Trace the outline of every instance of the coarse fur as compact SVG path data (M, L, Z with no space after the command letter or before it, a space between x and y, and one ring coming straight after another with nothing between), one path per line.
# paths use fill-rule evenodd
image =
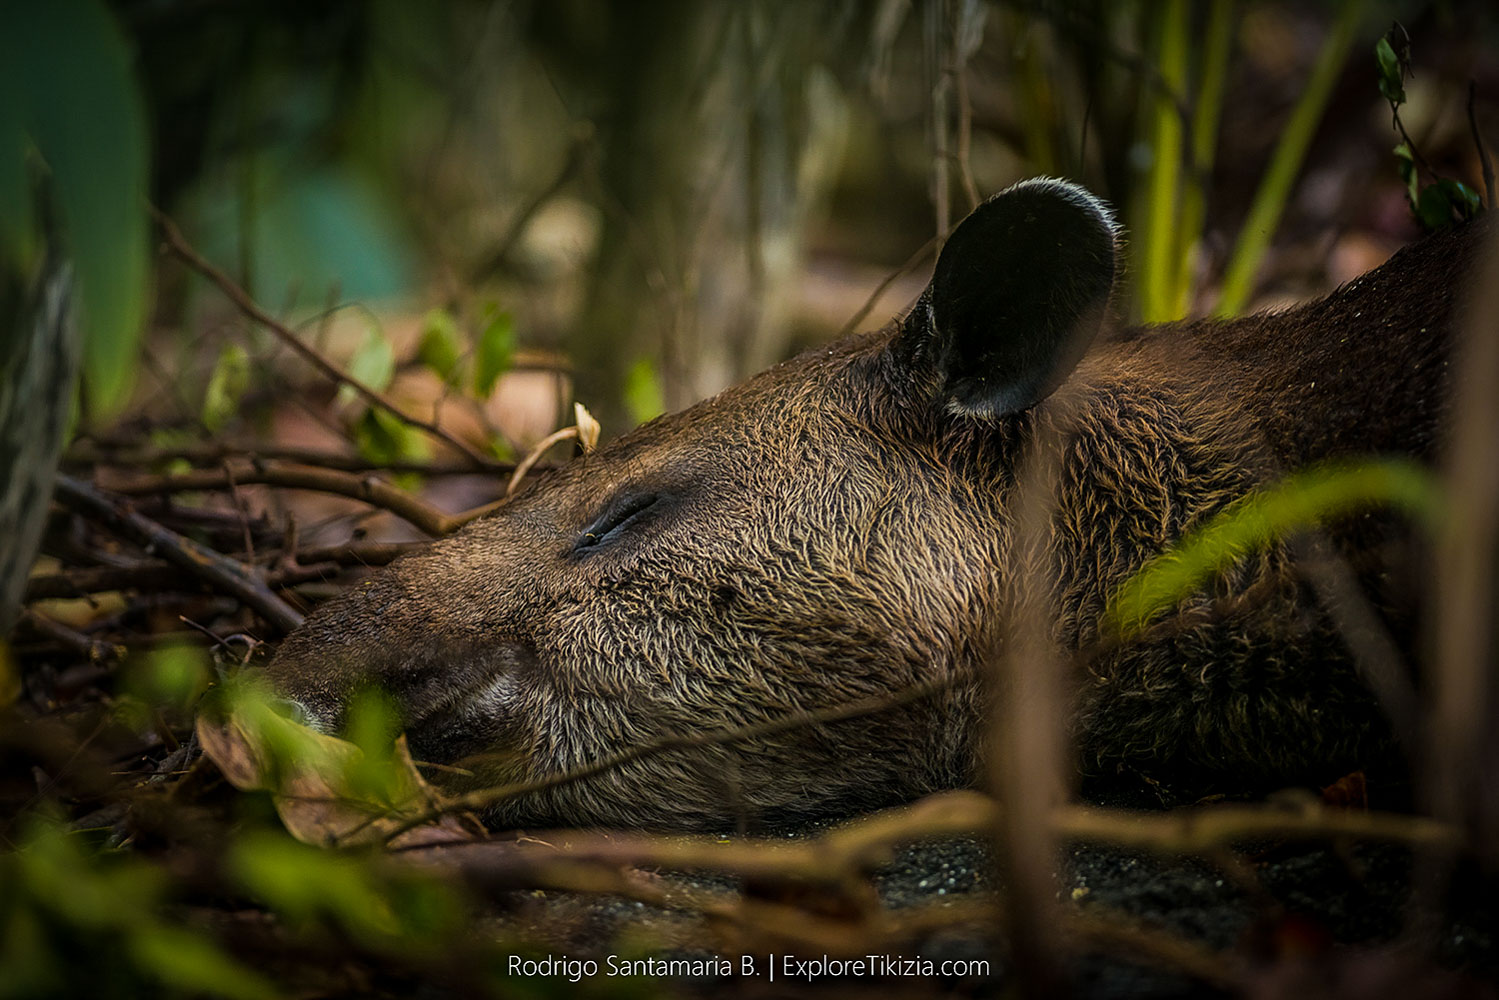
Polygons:
M765 822L852 813L974 780L987 719L979 676L1014 588L1011 508L1020 458L1034 441L1055 439L1056 505L1047 546L1057 571L1050 594L1054 639L1071 652L1093 647L1111 594L1145 561L1252 489L1319 460L1376 455L1431 457L1443 424L1454 301L1478 239L1478 226L1425 240L1325 299L1288 311L1238 320L1099 330L1115 270L1115 230L1106 209L1080 188L1048 180L1010 188L969 218L945 248L929 292L904 323L803 354L682 412L660 418L535 480L494 515L397 562L318 611L277 652L270 677L321 724L334 729L356 690L378 685L398 700L416 758L473 766L485 781L510 781L570 771L632 746L885 696L925 681L950 681L934 696L881 714L786 730L747 742L670 751L495 806L495 825L590 824L721 828L747 816ZM1083 772L1108 777L1123 769L1205 791L1258 791L1293 782L1324 781L1389 757L1390 734L1339 633L1298 574L1286 546L1250 555L1181 607L1178 627L1081 663L1073 730ZM1394 516L1371 513L1340 520L1328 533L1398 634L1410 635L1415 609L1399 588L1407 534Z

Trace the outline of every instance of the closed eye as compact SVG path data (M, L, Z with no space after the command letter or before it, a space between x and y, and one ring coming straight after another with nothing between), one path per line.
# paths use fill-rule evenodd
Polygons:
M632 524L663 499L659 494L637 494L613 500L604 510L581 534L575 542L574 550L582 550L592 548L613 540L618 537Z

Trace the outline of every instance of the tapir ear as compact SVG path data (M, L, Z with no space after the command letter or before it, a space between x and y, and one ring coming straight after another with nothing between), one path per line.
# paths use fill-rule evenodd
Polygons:
M1107 206L1081 187L1060 180L1035 179L1016 184L991 198L957 226L941 251L931 283L913 312L905 319L894 349L903 363L919 370L924 382L935 376L936 400L949 412L989 419L1029 408L1052 393L1073 369L1096 334L1104 318L1115 275L1117 227Z

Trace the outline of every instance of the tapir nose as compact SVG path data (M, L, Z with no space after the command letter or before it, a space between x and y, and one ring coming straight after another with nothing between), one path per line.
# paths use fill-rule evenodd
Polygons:
M267 668L268 679L278 695L297 704L312 727L333 734L346 726L348 704L364 691L380 691L398 710L401 723L412 737L432 744L444 727L463 727L463 720L478 713L506 716L515 691L537 659L530 642L506 629L456 618L423 596L391 593L405 588L385 577L318 610L301 629L285 641ZM352 616L359 627L349 627Z

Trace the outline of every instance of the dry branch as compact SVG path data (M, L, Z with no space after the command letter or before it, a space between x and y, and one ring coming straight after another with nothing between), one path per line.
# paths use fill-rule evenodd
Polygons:
M121 590L172 590L182 588L183 575L180 569L165 561L141 560L129 565L78 568L28 579L24 600L28 602L50 599L72 599L90 594ZM401 543L362 543L307 549L297 553L298 562L266 571L263 578L268 587L285 587L310 580L324 578L343 569L386 565L401 554L426 548L423 542Z
M289 632L301 624L304 617L271 591L252 568L228 558L164 527L97 490L69 476L58 475L54 498L65 507L87 518L101 522L145 547L148 552L160 554L167 562L207 582L218 590L236 597L282 632Z
M488 858L473 862L520 873L537 858L564 858L580 863L680 871L712 871L754 880L837 887L888 862L898 846L945 837L986 837L1004 811L993 799L970 790L936 793L909 806L888 809L835 828L815 838L796 840L747 838L726 842L710 836L562 830L537 832L520 841L485 841L416 848L396 853L428 859ZM1048 822L1058 840L1104 844L1163 855L1206 855L1221 847L1255 841L1306 841L1350 839L1453 848L1461 843L1457 828L1425 817L1337 809L1310 802L1305 808L1291 809L1272 804L1214 806L1163 812L1140 812L1071 804L1054 809Z
M130 496L161 495L181 492L228 489L232 482L241 485L260 484L340 495L361 501L395 514L431 536L440 537L493 510L496 504L487 504L458 514L448 515L417 497L376 476L281 462L264 462L232 466L232 472L225 469L201 469L179 474L135 477L115 486L115 492Z
M164 448L141 447L140 442L93 438L89 444L75 444L64 456L63 463L72 466L150 467L173 461L184 461L193 465L215 466L226 460L237 459L253 462L279 459L316 467L353 472L378 470L390 473L414 473L427 476L472 474L476 471L472 463L453 461L372 461L360 455L324 449L269 445L207 443ZM498 474L509 470L509 464L497 464L492 470Z

